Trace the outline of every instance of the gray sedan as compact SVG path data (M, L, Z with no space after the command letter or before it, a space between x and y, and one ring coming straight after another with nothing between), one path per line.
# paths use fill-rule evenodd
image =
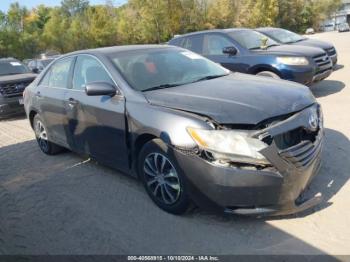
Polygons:
M25 109L41 150L48 155L59 153L64 148L89 156L101 163L137 177L142 181L149 196L159 207L170 213L179 214L185 212L191 203L213 210L218 210L234 214L273 215L294 213L312 207L320 201L319 196L306 200L299 197L318 171L320 164L323 137L322 112L308 88L298 84L269 78L233 73L199 55L178 47L148 46L122 46L80 51L64 55L55 61L39 75L24 93Z

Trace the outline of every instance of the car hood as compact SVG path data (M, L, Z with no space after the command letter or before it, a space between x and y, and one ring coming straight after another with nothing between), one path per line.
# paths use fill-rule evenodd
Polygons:
M215 79L185 85L171 88L144 92L146 98L150 104L199 114L207 116L221 124L248 124L255 125L266 119L287 114L298 111L314 103L315 99L307 87L291 82L264 77L260 77L236 73L233 73L227 76Z
M329 49L335 47L330 43L318 40L308 38L304 40L299 42L293 43L293 45L298 46L303 46L316 47L321 48L325 50L325 49Z
M326 54L324 50L321 49L316 47L312 47L295 45L281 45L277 46L273 46L267 49L268 50L264 50L258 51L277 55L284 55L301 56L312 57Z
M0 76L0 83L8 83L21 81L26 82L33 81L37 76L37 74L29 73L25 73L27 74L22 74L8 75Z

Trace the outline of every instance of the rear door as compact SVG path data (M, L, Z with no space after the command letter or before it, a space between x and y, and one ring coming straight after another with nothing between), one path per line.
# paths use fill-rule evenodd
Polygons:
M45 123L52 140L53 141L63 146L68 147L68 145L65 129L65 106L64 101L65 93L67 92L69 76L71 73L74 57L68 57L59 60L54 63L45 74L38 87L35 94L36 100L40 109L40 113Z
M72 142L75 150L91 156L100 162L119 169L128 170L128 158L125 127L125 101L123 96L117 95L113 97L107 96L87 96L85 92L85 85L92 82L107 82L116 86L110 75L104 66L96 57L89 55L79 55L76 60L72 82L72 88L65 95L66 108L68 125L68 136Z

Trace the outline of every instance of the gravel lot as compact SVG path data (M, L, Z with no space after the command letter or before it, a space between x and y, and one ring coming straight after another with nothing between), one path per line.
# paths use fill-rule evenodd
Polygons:
M329 79L312 87L312 91L322 105L324 110L326 131L326 142L323 167L311 186L309 195L321 191L325 198L323 203L315 209L299 215L272 219L257 219L216 215L196 209L181 217L168 214L157 208L149 199L140 183L134 179L80 157L72 153L66 153L51 157L45 155L40 152L28 123L23 117L0 122L0 254L204 254L329 254L333 255L350 254L350 210L349 206L350 192L349 172L350 168L350 77L348 69L350 65L350 33L339 34L334 32L311 36L315 38L331 41L336 45L339 53L339 68Z

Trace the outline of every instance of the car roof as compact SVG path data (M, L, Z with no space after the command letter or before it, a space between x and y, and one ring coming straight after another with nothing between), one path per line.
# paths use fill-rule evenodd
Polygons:
M250 30L254 30L255 29L245 28L229 28L225 29L215 29L199 31L185 34L181 35L178 35L174 38L172 39L182 38L180 37L185 37L193 35L203 34L208 33L226 33L242 31Z
M261 28L257 28L254 30L261 31L267 31L272 30L279 29L281 28L269 27L259 27Z
M69 55L86 54L102 54L106 55L114 53L131 51L142 50L153 49L172 48L177 48L167 45L127 45L123 46L115 46L92 49L81 50L69 53L63 56Z

